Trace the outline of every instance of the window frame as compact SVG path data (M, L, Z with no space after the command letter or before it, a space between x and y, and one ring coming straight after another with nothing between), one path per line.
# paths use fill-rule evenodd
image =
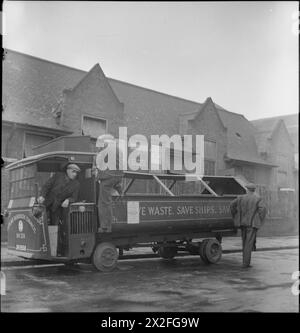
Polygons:
M289 156L286 154L278 153L277 157L278 171L279 172L284 172L288 173L289 165Z
M35 182L36 178L37 168L36 164L28 166L23 166L16 169L10 171L9 176L9 200L11 200L30 197L35 196ZM33 183L31 189L27 188L21 188L25 181L27 187L29 186L30 188L30 180ZM32 170L31 173L24 172L29 168L33 169ZM14 195L16 189L20 192L18 195ZM27 191L31 193L28 193L24 194L24 191Z
M216 174L216 160L208 159L204 159L204 174L207 175L215 176ZM205 162L212 163L214 163L214 167L213 174L209 173L206 173L205 166Z
M89 118L93 120L96 120L105 121L105 133L109 132L108 131L108 119L101 117L93 115L87 114L86 113L81 115L81 132L83 132L84 117L85 118ZM90 135L88 136L92 137L91 138L96 139L98 138ZM88 134L83 134L86 135Z
M49 141L50 141L56 138L57 136L53 134L44 133L32 131L28 130L30 131L25 130L23 134L23 138L22 153L22 158L24 158L24 156L25 152L26 154L25 148L26 150L26 136L27 134L51 138ZM33 156L31 155L27 156L25 156L26 157Z
M214 174L212 175L216 175L217 167L218 145L218 144L216 140L209 138L204 138L204 164L205 162L205 161L210 162L214 162ZM205 156L205 142L211 142L215 144L215 159L207 158ZM204 174L205 172L205 164L204 166Z

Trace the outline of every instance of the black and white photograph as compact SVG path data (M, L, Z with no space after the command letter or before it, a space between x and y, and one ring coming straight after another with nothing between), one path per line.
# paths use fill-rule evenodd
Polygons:
M3 1L2 6L2 47L1 282L1 312L7 315L14 313L98 313L97 328L122 328L131 331L141 328L200 328L202 315L210 313L299 313L299 168L298 159L299 79L299 1L293 1L190 1ZM116 316L122 312L122 321Z

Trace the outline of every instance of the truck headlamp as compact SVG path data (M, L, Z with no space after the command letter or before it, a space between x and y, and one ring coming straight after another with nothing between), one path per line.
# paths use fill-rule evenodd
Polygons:
M79 208L79 212L85 212L86 210L85 206L79 206L78 210Z

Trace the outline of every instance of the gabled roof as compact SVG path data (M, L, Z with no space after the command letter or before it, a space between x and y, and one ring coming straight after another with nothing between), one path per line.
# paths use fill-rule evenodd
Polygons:
M252 124L241 114L237 114L226 110L220 107L219 110L220 116L224 124L227 128L228 147L227 156L230 159L242 161L248 161L254 163L266 165L272 165L268 161L264 160L259 154L255 137L256 131Z
M283 122L289 134L291 140L294 146L296 151L298 151L298 130L299 114L291 114L289 115L281 116L259 119L251 121L257 130L259 134L258 139L258 143L260 147L264 148L267 144L267 140L271 138L272 134L275 133L276 128L279 126L280 121L284 121Z
M4 120L26 123L46 128L63 129L61 126L57 125L51 111L57 107L64 89L74 89L87 74L87 72L7 49L5 59L3 63L3 102L5 109L2 116ZM124 120L128 127L128 135L135 134L142 134L147 136L155 134L164 134L171 135L179 133L179 115L191 114L199 111L203 104L152 90L108 77L109 84L120 102L124 104ZM219 116L228 133L228 157L234 159L267 164L258 154L254 136L256 131L252 124L242 115L228 111L214 103ZM99 65L95 65L94 68L102 71Z
M298 125L299 115L297 114L289 114L291 115L278 116L274 117L257 119L250 122L260 131L272 131L275 127L278 122L278 120L283 120L289 132L292 131L290 132L298 131Z
M191 113L188 113L180 114L181 119L182 118L184 118L190 121L191 120L195 120L199 115L205 111L207 106L211 105L213 107L213 111L217 114L216 115L220 122L224 130L227 130L226 125L225 127L224 123L221 118L218 110L217 109L216 105L213 101L211 97L208 97L204 103L201 105L200 103L200 107L195 111Z
M93 75L98 79L104 82L105 86L108 87L108 88L117 101L120 102L114 91L111 86L108 79L105 75L102 69L98 63L97 63L89 70L91 71L86 72L82 79L71 89L74 91L81 85L86 81Z
M268 148L268 140L271 140L281 125L282 125L287 132L287 135L292 145L298 150L298 114L291 114L291 115L260 119L251 121L257 130L258 134L257 135L257 143L261 151L266 151Z

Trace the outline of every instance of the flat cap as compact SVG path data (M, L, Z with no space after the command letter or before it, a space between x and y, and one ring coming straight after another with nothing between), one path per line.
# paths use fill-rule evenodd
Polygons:
M256 185L252 183L249 183L244 186L248 189L256 189Z
M73 163L69 164L66 166L66 169L71 169L75 171L80 172L81 170L78 165L77 165Z

